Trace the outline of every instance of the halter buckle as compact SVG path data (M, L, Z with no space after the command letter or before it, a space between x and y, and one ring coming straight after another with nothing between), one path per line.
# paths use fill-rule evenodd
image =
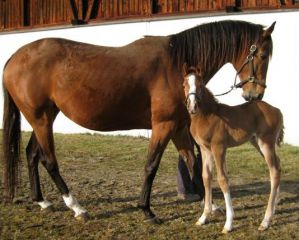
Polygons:
M250 51L252 53L254 53L257 49L257 47L254 43L252 46L251 44Z
M249 84L250 83L254 83L255 81L255 77L253 76L249 76L248 79Z

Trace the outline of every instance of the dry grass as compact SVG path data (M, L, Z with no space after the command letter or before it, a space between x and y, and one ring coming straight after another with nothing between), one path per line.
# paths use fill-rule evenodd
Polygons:
M66 208L56 188L43 168L40 167L42 186L45 197L54 203L55 209L53 213L41 212L38 206L31 204L27 170L24 162L23 173L23 181L19 195L19 204L7 205L0 203L0 239L172 239L299 239L298 229L299 225L299 148L286 145L279 149L282 166L281 199L271 226L268 231L261 233L257 231L258 226L263 217L269 193L268 171L265 163L251 145L247 145L229 150L227 155L229 175L235 213L234 231L225 237L220 233L224 223L225 217L221 215L214 215L208 224L202 227L198 227L194 225L202 210L198 203L190 203L177 200L176 193L176 181L177 153L172 144L169 145L164 155L154 184L152 198L152 205L155 212L165 222L160 225L150 225L143 222L143 214L136 207L142 183L144 166L148 143L148 139L143 138L121 137L82 134L72 135L55 134L55 137L61 172L72 191L91 215L91 220L85 223L76 221L73 217L73 213ZM215 183L214 196L216 204L224 206L222 194ZM29 134L25 132L23 139L25 144L28 140Z

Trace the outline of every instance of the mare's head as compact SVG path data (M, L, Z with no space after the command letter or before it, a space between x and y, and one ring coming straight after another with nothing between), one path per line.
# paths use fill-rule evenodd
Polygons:
M200 68L197 68L193 66L189 67L185 64L184 63L183 70L184 79L183 86L186 99L186 105L189 113L191 114L195 114L199 112L199 111L204 112L211 110L216 102L218 102L216 100L210 91L206 88L201 75Z
M240 78L240 83L236 84L235 87L243 88L243 92L242 96L248 101L257 99L262 100L266 86L266 78L269 61L272 54L272 41L271 34L274 30L275 22L267 29L262 29L259 34L256 41L253 44L252 42L247 44L247 50L245 50L242 57L240 57L233 62L233 64Z
M235 21L228 20L203 24L170 36L170 53L174 63L180 68L185 62L190 66L201 66L201 79L206 84L223 65L227 63L232 63L240 78L241 82L235 86L243 89L243 97L247 100L260 99L263 97L266 85L266 77L269 60L272 53L272 41L271 34L274 30L275 22L266 30L263 25L242 21Z

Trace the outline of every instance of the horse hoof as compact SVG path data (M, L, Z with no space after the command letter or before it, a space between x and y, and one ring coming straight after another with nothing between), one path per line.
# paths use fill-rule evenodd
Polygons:
M144 220L145 223L156 224L161 224L164 222L162 220L156 217L151 217L153 218L148 218Z
M84 212L82 213L77 216L76 217L76 218L78 221L87 222L90 218L89 214L86 212Z
M268 229L269 228L262 225L260 225L258 229L260 231L264 231Z
M195 224L197 226L201 226L205 224L203 223L198 220Z
M227 234L232 231L232 229L228 229L224 228L223 227L222 234Z
M41 210L43 213L47 213L54 212L54 208L53 205L49 205L49 206L45 208L41 208Z

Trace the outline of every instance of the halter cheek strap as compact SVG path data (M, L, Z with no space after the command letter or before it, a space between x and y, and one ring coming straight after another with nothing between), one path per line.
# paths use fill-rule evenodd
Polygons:
M248 64L249 66L250 75L249 75L247 79L244 80L237 84L236 83L236 77L235 80L234 87L237 88L242 88L245 84L250 83L254 83L259 85L265 88L267 87L265 83L260 81L259 80L255 78L254 73L254 63L253 65L254 53L255 53L257 49L256 45L252 45L250 48L250 53L247 57L245 61L238 72L237 72L236 76L243 70L244 66Z

